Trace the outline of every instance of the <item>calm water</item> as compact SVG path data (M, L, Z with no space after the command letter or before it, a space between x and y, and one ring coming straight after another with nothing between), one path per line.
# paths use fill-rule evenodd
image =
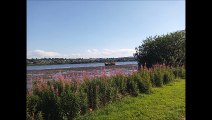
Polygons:
M34 66L27 66L27 70L37 70L50 69L54 69L67 68L71 68L86 67L92 67L105 66L104 63L88 63L84 64L68 64L54 65L48 65ZM137 64L137 61L132 61L130 62L116 62L116 65L122 65L133 64Z

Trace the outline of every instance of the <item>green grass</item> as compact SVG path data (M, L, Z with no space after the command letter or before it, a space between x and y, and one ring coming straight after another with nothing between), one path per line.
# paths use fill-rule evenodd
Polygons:
M83 116L78 117L77 119L80 120L183 120L185 117L185 81L186 80L182 79L181 80L177 80L177 81L165 86L157 88L153 88L153 93L151 94L139 94L139 96L135 97L133 97L127 96L120 100L112 103L103 108L98 109Z

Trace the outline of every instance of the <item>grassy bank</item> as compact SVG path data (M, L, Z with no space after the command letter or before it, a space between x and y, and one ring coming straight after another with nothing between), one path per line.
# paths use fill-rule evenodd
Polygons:
M185 80L182 80L182 79L175 82L169 84L160 88L153 88L152 90L153 94L140 94L136 97L131 97L129 96L125 97L119 101L116 101L110 104L104 108L99 109L93 112L91 112L85 115L78 118L78 120L109 120L107 119L114 120L127 120L131 119L136 120L179 120L184 119L185 115Z

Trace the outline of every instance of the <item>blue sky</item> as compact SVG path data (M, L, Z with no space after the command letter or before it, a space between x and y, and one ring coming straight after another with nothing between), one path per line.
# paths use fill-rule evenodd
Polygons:
M165 1L62 1L52 0L45 1L27 0L27 58L44 58L42 57L51 58L53 57L76 58L121 57L132 56L135 51L135 47L139 46L146 37L151 36L165 34L167 33L185 29L185 0Z

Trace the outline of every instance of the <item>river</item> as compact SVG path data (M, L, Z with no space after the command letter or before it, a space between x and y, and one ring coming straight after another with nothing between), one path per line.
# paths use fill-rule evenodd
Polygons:
M55 69L68 68L72 68L87 67L92 67L105 66L105 64L103 63L86 63L84 64L67 64L51 65L47 65L31 66L27 66L27 70L38 70L51 69ZM133 64L137 64L137 61L130 61L128 62L116 62L116 65L124 65Z

